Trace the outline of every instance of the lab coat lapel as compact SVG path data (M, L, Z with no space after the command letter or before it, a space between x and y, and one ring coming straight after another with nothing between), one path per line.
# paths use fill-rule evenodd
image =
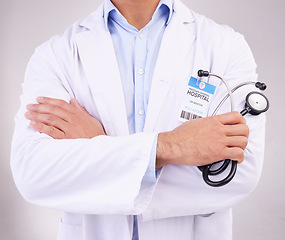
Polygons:
M76 42L78 49L79 57L82 64L83 70L89 83L92 94L102 122L108 135L128 135L129 132L126 113L124 96L120 76L119 70L113 45L111 37L109 33L104 26L102 20L102 26L97 28L101 30L94 31L96 30L86 32L82 34L78 34L76 37Z
M189 11L187 14L185 13L183 18L177 14L173 13L172 19L170 23L167 27L165 31L163 39L161 45L159 55L157 61L156 68L153 77L147 112L146 121L144 131L149 132L153 131L155 126L156 121L158 118L166 97L174 79L181 69L182 63L193 48L193 44L195 43L196 33L193 25L193 34L189 34L189 29L185 28L184 24L193 24L194 19ZM193 66L189 66L190 69Z

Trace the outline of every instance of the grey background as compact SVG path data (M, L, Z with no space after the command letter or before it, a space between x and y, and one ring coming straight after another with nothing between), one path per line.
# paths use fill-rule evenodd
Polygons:
M283 75L285 50L285 26L285 4L284 0L211 0L184 0L184 3L196 11L209 17L222 24L231 25L235 30L244 34L252 49L258 65L259 80L268 83L268 89L266 93L270 100L271 106L268 116L267 129L267 139L264 170L260 183L255 192L245 201L234 207L234 240L250 240L255 239L264 240L271 239L280 240L285 238L285 195L283 170L285 167L283 150L285 137L285 130L284 125L285 119L284 108L281 104L284 97L284 73ZM40 44L55 34L61 33L76 20L90 13L100 5L100 0L13 0L6 1L0 0L0 79L1 83L0 94L1 113L0 126L0 240L49 240L56 239L58 221L60 213L55 211L34 206L24 201L17 191L12 178L9 164L10 146L14 125L13 118L19 106L19 98L26 65L36 46Z

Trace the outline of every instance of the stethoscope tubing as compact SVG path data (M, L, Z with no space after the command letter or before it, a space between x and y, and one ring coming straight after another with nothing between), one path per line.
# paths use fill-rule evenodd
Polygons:
M247 82L245 82L238 85L229 91L229 92L226 96L222 99L214 111L212 115L212 116L216 115L218 111L219 111L221 107L229 97L231 95L229 94L230 92L232 94L233 93L238 89L239 89L239 88L244 86L253 84L254 86L256 83L257 82L249 81ZM231 107L232 109L234 108L232 107Z
M234 177L236 173L237 169L237 161L229 160L231 159L226 159L223 164L218 170L222 169L224 170L216 174L211 174L213 171L211 168L213 164L211 164L203 166L202 174L203 178L204 181L209 185L213 187L221 187L229 183ZM209 179L209 176L212 175L217 175L224 171L228 166L230 162L231 164L231 168L229 174L223 179L219 181L213 181Z

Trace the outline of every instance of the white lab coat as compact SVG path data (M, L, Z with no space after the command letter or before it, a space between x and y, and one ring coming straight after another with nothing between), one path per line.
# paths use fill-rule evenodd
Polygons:
M63 211L58 240L131 240L133 221L132 215L137 214L140 240L195 240L231 240L231 207L249 195L255 188L261 173L263 157L265 116L247 116L247 121L250 128L249 144L245 152L245 161L239 165L237 173L233 181L224 187L216 188L210 187L203 182L200 171L195 167L171 165L165 166L158 174L158 181L154 183L142 182L148 163L156 133L171 130L182 123L178 120L179 112L190 76L197 76L197 70L204 69L224 77L232 87L241 82L256 80L255 63L249 48L242 36L228 27L218 25L212 21L189 10L179 0L175 0L173 17L164 34L153 78L145 123L144 132L129 136L125 106L119 71L111 37L104 24L102 7L86 18L75 23L61 36L55 36L37 49L28 66L24 83L20 109L16 117L16 126L12 146L11 166L17 187L26 200L38 205ZM67 101L75 97L88 112L101 121L108 135L89 139L55 140L44 134L40 134L29 127L29 121L24 118L25 105L35 102L36 96L45 96L63 99ZM223 84L217 79L211 78L210 83L218 87L210 107L211 113L227 92ZM244 104L245 94L254 87L244 87L234 93L236 109L241 110ZM220 113L229 111L228 101L222 108Z

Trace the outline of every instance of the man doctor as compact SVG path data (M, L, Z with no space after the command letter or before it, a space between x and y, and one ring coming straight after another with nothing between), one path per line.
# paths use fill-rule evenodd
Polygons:
M197 71L201 68L222 76L232 88L243 81L256 81L256 66L250 50L242 35L225 26L221 26L187 8L178 0L106 0L97 11L73 24L63 35L55 36L37 48L28 65L21 98L21 106L16 117L16 125L12 146L11 166L17 187L26 200L38 205L63 211L58 240L110 240L114 239L167 240L204 240L211 239L226 240L231 239L231 207L249 195L256 186L262 170L265 116L249 116L246 120L237 112L243 108L245 96L252 87L246 87L235 94L236 112L229 113L229 103L224 104L217 116L205 117L184 122L179 119L190 76L197 77ZM212 188L205 184L197 167L224 159L231 159L240 162L235 178L228 184L220 188ZM208 83L216 87L215 93L208 106L209 116L228 91L219 80L210 78Z

